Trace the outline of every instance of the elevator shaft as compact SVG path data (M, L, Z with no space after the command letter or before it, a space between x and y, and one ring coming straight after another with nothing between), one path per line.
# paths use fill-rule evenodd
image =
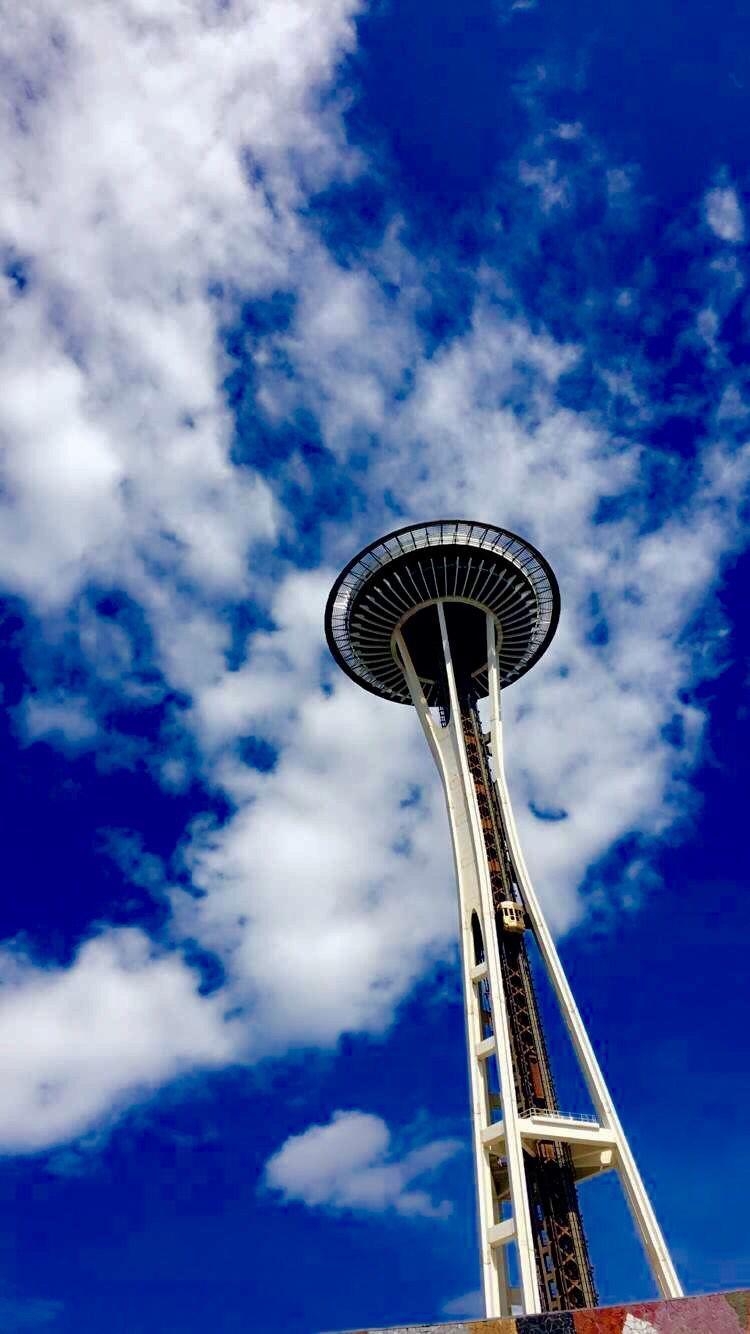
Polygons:
M475 705L469 697L461 705L461 729L480 816L491 887L503 985L510 1032L516 1103L521 1116L559 1110L524 934L527 921L503 819L492 778L488 750ZM543 1310L556 1311L596 1306L597 1295L579 1206L572 1157L568 1146L550 1139L524 1148L524 1164L535 1249L536 1265ZM503 1162L499 1162L495 1180L503 1180Z

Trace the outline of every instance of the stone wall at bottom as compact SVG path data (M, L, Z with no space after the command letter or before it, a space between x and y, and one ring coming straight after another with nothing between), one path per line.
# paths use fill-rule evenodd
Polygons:
M652 1301L572 1312L491 1320L478 1320L427 1325L410 1325L377 1330L352 1331L351 1334L750 1334L750 1291L735 1291L666 1301Z

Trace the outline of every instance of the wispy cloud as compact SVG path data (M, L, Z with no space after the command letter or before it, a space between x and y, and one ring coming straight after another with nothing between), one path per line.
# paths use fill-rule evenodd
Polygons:
M0 224L6 262L0 364L6 450L0 578L35 613L40 647L29 655L30 691L17 716L27 735L74 751L95 743L111 765L141 762L171 791L202 775L223 802L183 836L190 894L123 834L118 855L135 880L146 874L173 906L168 951L140 933L101 930L65 969L5 953L8 988L0 1013L8 1053L2 1146L29 1149L68 1139L180 1072L386 1030L415 982L455 951L455 907L442 801L413 716L361 694L327 662L321 631L325 594L336 569L365 541L397 523L446 512L480 516L526 533L552 560L563 583L564 613L554 649L506 701L512 785L532 864L555 928L565 931L585 914L584 881L605 900L637 902L642 884L612 882L600 869L622 837L655 838L671 826L684 777L699 753L704 718L689 692L722 656L718 630L697 648L690 628L743 534L742 506L750 465L742 435L746 394L721 348L721 320L743 278L738 250L694 271L694 303L674 354L710 358L710 391L665 399L671 364L643 352L644 309L656 344L667 316L651 288L653 265L634 263L618 278L620 298L601 282L601 256L638 218L638 176L604 157L581 124L539 119L511 171L514 208L471 270L415 246L394 210L379 240L341 262L316 224L314 201L323 187L352 180L364 164L345 142L336 74L356 41L354 0L298 0L164 11L158 22L135 1L78 15L48 0L5 34L13 95L6 110ZM307 1133L358 1131L366 1181L392 1181L406 1168L363 1112ZM121 700L162 709L152 742L115 745L106 721ZM742 209L732 188L721 184L706 195L705 221L721 241L742 239ZM219 956L227 981L207 997L183 953L189 939ZM462 284L462 316L438 337L429 322L450 284ZM659 434L690 417L702 424L692 452L672 450ZM694 218L683 229L699 264L706 228ZM566 820L537 819L564 801ZM540 262L557 244L566 263ZM390 1203L404 1211L405 1177ZM589 216L605 218L594 242Z
M42 697L30 694L26 696L20 712L22 734L28 743L41 739L49 739L66 749L74 751L91 746L97 735L96 720L90 716L87 698L69 694L58 698Z
M192 1069L216 1067L231 1061L236 1050L237 1025L226 1021L222 999L199 997L197 977L178 955L161 952L137 929L119 929L87 942L69 968L45 968L6 947L0 956L0 1047L7 1072L6 1090L0 1111L0 1144L4 1152L31 1152L82 1133L95 1121L116 1111L134 1097L145 1097L160 1084Z
M454 1140L433 1140L399 1156L394 1152L391 1133L382 1118L360 1111L336 1111L328 1124L314 1126L288 1139L266 1164L264 1182L267 1188L280 1194L285 1202L298 1201L310 1207L364 1213L384 1213L391 1210L408 1217L446 1218L451 1212L450 1201L435 1202L430 1194L416 1183L438 1170L462 1149L461 1142Z
M479 1319L485 1316L485 1307L483 1293L477 1289L462 1294L447 1301L443 1305L441 1314L451 1317L457 1317L467 1319Z
M721 240L732 243L739 243L744 239L745 229L743 209L736 191L732 186L719 186L707 192L705 199L705 209L708 225Z

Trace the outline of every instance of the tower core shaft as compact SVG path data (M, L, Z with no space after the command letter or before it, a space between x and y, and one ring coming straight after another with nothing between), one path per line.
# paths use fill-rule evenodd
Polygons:
M492 894L494 921L509 1025L516 1104L526 1114L559 1112L555 1088L524 935L527 919L491 774L489 750L471 694L471 684L466 682L467 692L461 700L461 725L468 764L479 810ZM578 1200L574 1165L569 1145L539 1139L523 1157L535 1252L537 1280L544 1312L596 1306L597 1296ZM498 1202L501 1206L510 1196L506 1158L490 1153L490 1169ZM487 981L480 982L480 1005L484 1038L493 1036L492 1012ZM474 927L472 934L475 951L481 938Z
M501 689L516 680L543 654L555 631L560 600L552 570L536 550L506 530L452 520L397 531L364 551L347 566L333 587L326 613L327 640L342 668L365 688L388 699L414 705L442 781L451 831L457 884L482 1279L488 1317L595 1306L597 1297L578 1197L578 1183L609 1169L617 1171L661 1295L681 1296L679 1280L569 986L524 861L513 816L503 767ZM532 937L550 981L594 1108L589 1116L570 1116L559 1108L527 945ZM477 702L487 697L490 729L484 733Z
M524 934L527 920L490 770L490 754L471 695L463 697L460 717L467 760L478 806L491 887L495 934L498 946L510 1037L516 1106L528 1115L559 1111ZM542 1311L562 1311L597 1305L597 1292L579 1206L573 1159L569 1146L541 1139L527 1150L523 1160ZM507 1175L507 1159L490 1153L490 1170L500 1208L510 1196ZM492 1016L487 981L480 982L480 1007L483 1011L483 1033L492 1038ZM475 949L480 939L475 930L471 932Z

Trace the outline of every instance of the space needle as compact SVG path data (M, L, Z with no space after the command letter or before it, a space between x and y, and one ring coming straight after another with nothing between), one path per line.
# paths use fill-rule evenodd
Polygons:
M414 706L442 781L452 837L459 905L460 936L483 1291L487 1317L560 1311L597 1306L597 1293L578 1198L578 1183L607 1171L617 1172L661 1296L681 1297L679 1280L536 895L521 851L504 772L500 694L535 665L553 639L560 611L559 587L548 563L531 544L501 527L459 520L438 520L396 530L355 555L334 583L325 612L328 646L343 670L363 688L388 701ZM573 1116L559 1106L527 945L534 938L590 1096L593 1114ZM485 699L487 731L477 705Z

